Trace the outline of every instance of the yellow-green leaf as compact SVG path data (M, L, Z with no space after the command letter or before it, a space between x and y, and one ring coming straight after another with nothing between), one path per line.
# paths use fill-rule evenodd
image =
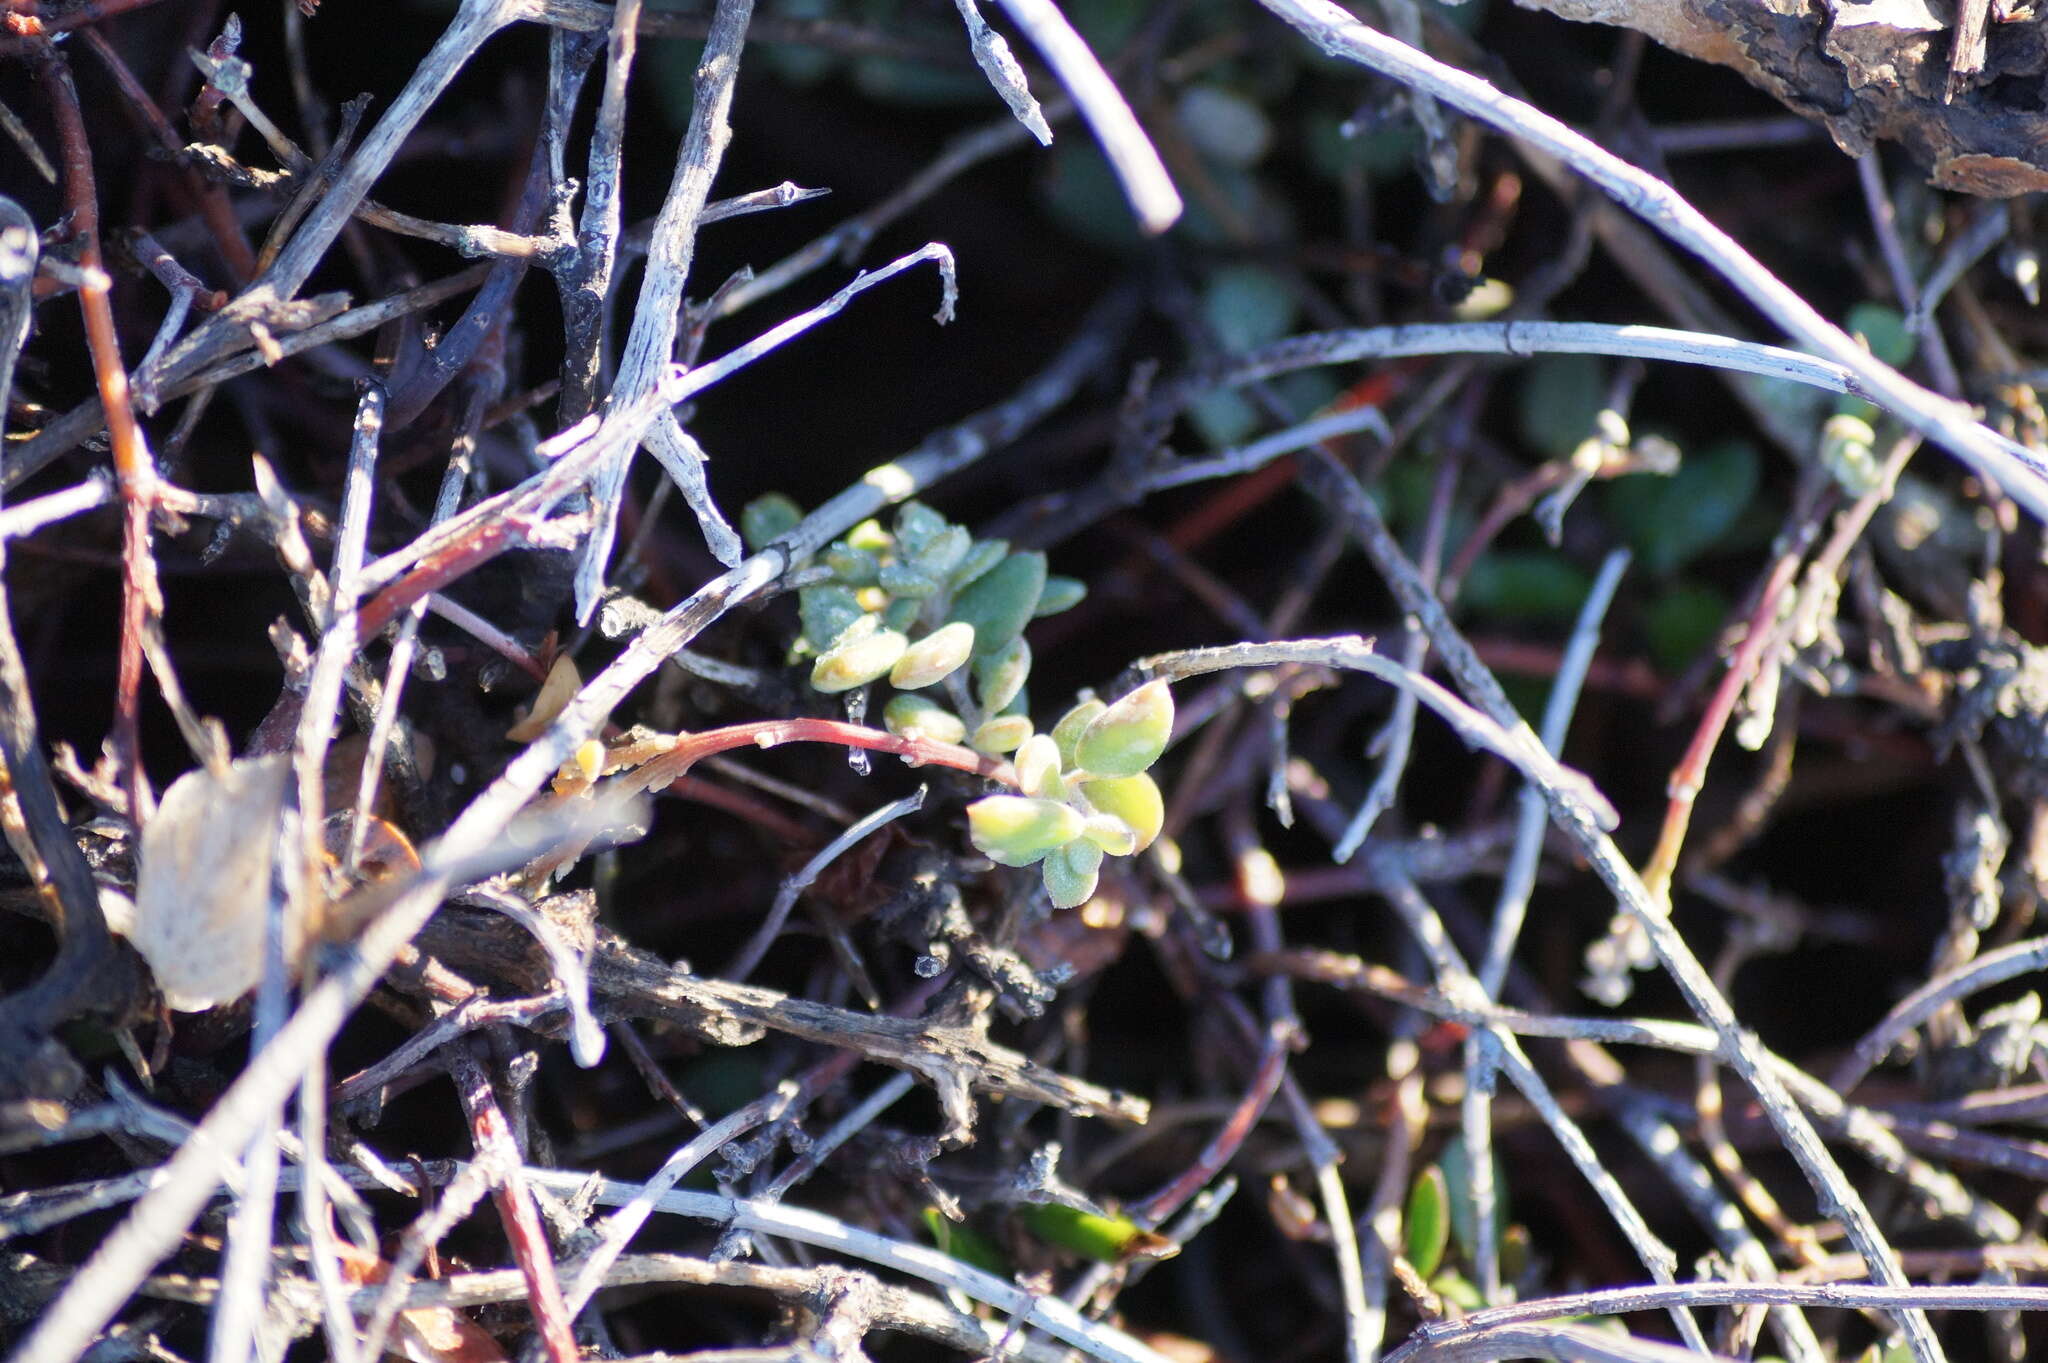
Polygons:
M1441 1265L1450 1235L1449 1190L1442 1168L1432 1163L1416 1177L1409 1192L1403 1222L1404 1253L1409 1262L1424 1279L1434 1276Z
M1076 743L1075 764L1092 774L1110 777L1127 777L1142 773L1160 756L1171 736L1175 708L1166 682L1154 680L1109 706L1089 724Z
M1078 812L1061 802L1028 797L1000 795L987 797L968 806L969 833L975 847L1000 864L1016 866L1031 865L1080 834L1084 820Z

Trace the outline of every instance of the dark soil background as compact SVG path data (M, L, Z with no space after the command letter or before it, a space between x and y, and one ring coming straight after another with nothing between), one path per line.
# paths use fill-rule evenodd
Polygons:
M1082 687L1108 690L1138 656L1245 639L1297 587L1313 592L1286 636L1375 635L1398 655L1400 614L1370 562L1316 553L1336 509L1302 483L1200 485L1067 515L1108 466L1121 404L1140 365L1187 373L1218 339L1194 325L1222 270L1252 262L1296 294L1288 330L1446 319L1477 284L1521 290L1563 254L1587 203L1543 186L1506 143L1454 120L1462 178L1436 203L1413 168L1412 120L1390 87L1312 58L1295 34L1253 5L1132 5L1122 45L1103 47L1147 125L1171 129L1176 90L1205 81L1248 93L1271 122L1273 149L1244 176L1287 213L1250 241L1185 228L1143 245L1115 205L1060 206L1088 134L1069 118L1054 149L1018 148L963 173L893 223L860 256L873 267L931 240L959 259L959 320L931 322L936 283L922 270L861 296L839 315L700 397L685 413L711 460L711 487L732 517L771 490L810 508L933 432L1010 395L1118 287L1145 301L1113 362L1048 419L923 499L976 532L1008 535L1091 585L1073 612L1033 625L1032 711L1049 723ZM847 933L884 1000L916 996L922 955L902 917L915 873L937 863L987 940L1063 980L1049 1007L981 1000L995 1037L1041 1063L1153 1103L1154 1123L1135 1139L1126 1127L980 1098L979 1139L933 1160L917 1156L942 1116L922 1086L832 1157L790 1200L902 1239L926 1241L925 1207L950 1206L1037 1288L1064 1291L1085 1261L1028 1234L1009 1188L1031 1152L1058 1141L1061 1174L1108 1207L1137 1204L1195 1162L1245 1092L1258 1054L1234 1022L1270 1009L1271 952L1261 957L1242 878L1247 847L1261 847L1289 877L1276 919L1289 944L1431 978L1365 872L1332 867L1329 848L1378 770L1365 754L1393 693L1360 677L1311 689L1291 706L1295 821L1265 808L1268 704L1221 699L1160 767L1180 851L1178 877L1139 867L1105 881L1110 908L1017 927L1031 878L976 863L959 812L982 784L957 773L910 772L882 757L868 776L818 745L734 759L857 815L931 781L924 811L871 840L823 880L752 982L799 997L862 1009L817 921ZM2048 618L2039 529L1930 448L1911 476L1950 512L1948 537L1847 555L1839 648L1804 648L1788 668L1778 721L1797 741L1774 797L1768 759L1724 739L1672 893L1676 922L1750 1029L1791 1062L1823 1076L1900 996L1972 955L2031 937L2048 855L2038 813L2041 708L2005 685ZM1475 0L1476 14L1426 7L1430 47L1668 175L1673 184L1828 316L1896 305L1854 167L1820 136L1662 159L1661 131L1790 116L1731 75L1629 37ZM1716 531L1678 563L1636 568L1606 622L1566 751L1622 816L1617 840L1638 866L1650 857L1666 792L1782 536L1854 499L1824 492L1707 371L1600 361L1592 411L1624 391L1635 433L1657 432L1688 455L1740 441L1757 470ZM941 100L878 97L825 45L775 44L833 68L795 81L765 43L749 46L715 197L785 180L830 196L703 229L688 293L699 300L741 267L764 268L897 187L1003 112L987 89ZM1109 1316L1178 1359L1335 1360L1345 1315L1313 1169L1276 1100L1228 1162L1237 1195L1218 1220L1116 1297ZM753 932L782 879L839 830L817 808L704 773L781 815L769 825L739 807L667 798L639 843L586 859L559 887L593 893L605 931L711 976ZM1368 991L1295 984L1304 1039L1290 1075L1342 1154L1353 1215L1370 1215L1398 1102L1421 1094L1414 1171L1461 1157L1462 1030ZM1908 1142L2025 1224L2023 1279L2040 1258L2038 1106L1972 1134L1995 1153L1929 1133L1927 1104L1991 1093L2039 1099L2025 978L1972 995L1855 1097L1893 1119L1922 1123ZM1453 362L1388 365L1389 418L1414 417L1399 448L1345 442L1411 554L1444 460L1456 461L1443 527L1454 553L1496 495L1569 449L1544 448L1531 368L1482 361L1426 408L1420 396ZM111 506L8 547L11 612L43 737L91 767L109 740L122 612L121 517ZM167 645L193 706L242 750L279 700L284 674L266 629L307 626L276 553L257 534L158 526ZM1630 515L1617 483L1589 488L1553 548L1525 515L1502 527L1453 607L1532 719L1593 569L1660 532ZM495 38L436 106L373 196L435 222L503 222L542 107L547 37L536 25ZM344 362L289 361L224 384L181 456L172 481L197 491L249 492L252 454L299 500L332 513L349 440L355 374L374 368L376 336L340 347ZM617 1045L581 1071L564 1048L558 1015L536 1030L499 1028L485 1057L538 1076L509 1096L529 1162L633 1178L693 1133ZM77 33L63 43L90 134L125 361L134 365L161 318L165 294L127 253L126 230L195 244L173 252L206 283L231 288L223 263L194 228L188 174L155 151ZM1646 1272L1541 1121L1506 1085L1495 1112L1507 1218L1526 1250L1509 1286L1524 1296L1641 1281ZM1427 838L1486 843L1467 869L1424 886L1468 959L1483 955L1517 786L1424 715L1399 799L1367 849ZM72 1022L62 1043L79 1064L56 1126L104 1103L140 1053L156 1060L149 1102L197 1121L247 1059L248 1005L190 1016L159 1011L146 988ZM438 753L428 795L401 831L422 847L519 750L502 735L534 685L439 619L423 635L446 663L407 690L406 718ZM1681 1280L1715 1244L1613 1117L1625 1102L1671 1120L1703 1161L1692 1062L1658 1050L1624 1051L1623 1092L1602 1092L1543 1040L1534 1060L1676 1256ZM797 625L788 597L717 623L692 647L773 676L753 695L664 674L614 717L671 730L834 712L785 661ZM448 12L432 4L325 0L305 25L307 70L325 115L370 94L374 121L432 43ZM624 1354L793 1346L805 1328L764 1295L684 1286L607 1294L585 1347ZM1581 990L1587 947L1607 932L1614 904L1569 849L1553 840L1506 998L1535 1012L1608 1012ZM1943 312L1970 397L2020 438L2035 435L2024 395L1985 358L1984 328L2023 354L2038 331L2012 253L2032 250L2024 200L2002 256L1965 277L1972 321ZM833 1052L776 1035L724 1048L665 1020L619 1021L704 1113L718 1117ZM454 594L534 650L570 649L586 679L622 644L576 630L561 556L516 552L487 565ZM228 8L214 0L140 4L90 24L184 136L202 47ZM613 580L669 608L720 569L651 458L637 460ZM647 38L633 86L622 180L626 222L660 208L687 113L696 43ZM335 1118L334 1147L360 1139L394 1165L473 1152L446 1075L432 1062ZM94 392L79 315L67 289L42 303L10 397L11 442ZM50 1289L118 1221L118 1207L0 1243L0 1339L27 1332ZM387 441L372 556L418 534L445 460L453 417L446 400ZM1804 1227L1813 1254L1758 1228L1785 1271L1847 1247L1732 1076L1729 1145ZM0 1200L116 1176L168 1153L145 1138L0 1143ZM305 291L346 290L360 303L467 263L433 244L357 224ZM1940 1271L1973 1282L1986 1269L1982 1241L1923 1210L1924 1197L1839 1146L1849 1175L1898 1247L1952 1254ZM975 78L950 4L906 1L761 9L773 20L816 11L933 59L921 64ZM386 1055L444 1006L417 978L395 976L338 1038L329 1073L344 1078ZM1534 316L1678 325L1597 245ZM507 316L508 397L556 376L562 320L552 280L531 270ZM1969 933L1956 888L1957 818L1987 809L2010 831L2010 859L1992 860L1993 914ZM0 990L27 991L51 967L58 937L10 864ZM276 4L242 12L256 100L305 144ZM1974 205L1944 200L1888 153L1891 189L1923 276ZM138 1297L123 1316L155 1358L198 1358L206 1350L203 1308ZM711 329L708 357L825 298L853 273L838 262ZM1320 114L1353 115L1395 141L1370 169L1318 170L1304 128ZM555 431L546 394L482 438L490 491L524 475L519 442ZM0 179L61 259L61 192L0 143ZM2019 1358L2039 1332L1961 1315L1941 1327L1955 1357ZM512 1262L497 1216L481 1207L440 1248L442 1272ZM167 708L145 687L143 755L159 792L193 763ZM54 137L24 50L0 58L0 100L47 147ZM856 1065L809 1098L813 1137L891 1076ZM107 461L103 440L76 449L7 494L9 505L77 483ZM1904 632L1951 652L1904 670L1888 662L1878 601L1900 602ZM1847 1312L1814 1315L1828 1357L1856 1357L1885 1327ZM696 1222L656 1217L632 1248L705 1254L718 1238ZM1678 991L1642 971L1622 1015L1687 1017ZM217 1272L220 1218L202 1220L166 1271ZM533 1324L521 1303L474 1313L514 1357ZM386 1244L419 1208L388 1193L370 1199ZM1455 1236L1437 1285L1451 1299L1474 1272ZM74 824L123 814L60 782ZM1225 440L1184 419L1168 435L1183 455ZM876 1335L885 1358L933 1357L939 1346ZM1423 1308L1392 1289L1388 1346ZM601 61L569 140L581 166ZM102 879L132 886L133 852L110 855ZM232 149L247 165L272 164L253 132ZM531 985L470 969L495 998ZM1708 281L1755 338L1778 339ZM183 408L145 422L159 449ZM1670 1338L1669 1320L1628 1318L1643 1336ZM317 1330L289 1345L294 1358L321 1356ZM639 268L621 276L623 336Z

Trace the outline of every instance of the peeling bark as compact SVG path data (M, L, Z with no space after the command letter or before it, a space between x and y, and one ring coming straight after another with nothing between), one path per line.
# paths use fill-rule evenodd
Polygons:
M1930 181L1942 187L1988 197L2007 197L2048 188L2048 33L2030 11L1991 10L1985 25L1981 68L1972 72L1973 51L1951 67L1953 16L1948 5L1922 0L1876 0L1866 5L1835 0L1517 0L1568 19L1632 27L1672 50L1732 68L1800 114L1821 123L1845 153L1860 155L1881 139L1901 143L1928 168Z

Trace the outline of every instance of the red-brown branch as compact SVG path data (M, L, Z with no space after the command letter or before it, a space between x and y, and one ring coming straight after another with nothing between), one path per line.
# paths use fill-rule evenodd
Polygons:
M89 350L107 423L123 511L123 588L114 737L129 797L131 818L144 817L139 736L140 683L144 664L144 633L150 612L161 608L149 538L149 519L156 487L155 468L133 409L112 310L100 236L96 185L86 127L68 63L46 38L34 49L38 73L47 89L63 161L65 208L79 242L80 298Z

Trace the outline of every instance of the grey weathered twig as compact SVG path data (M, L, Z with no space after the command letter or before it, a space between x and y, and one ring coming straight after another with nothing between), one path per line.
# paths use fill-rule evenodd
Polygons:
M1131 298L1121 294L1085 321L1079 335L1016 395L945 431L826 503L790 534L706 585L639 635L614 664L592 679L543 737L528 747L455 823L437 844L448 862L460 861L497 840L509 822L631 689L655 670L666 657L740 602L764 590L798 557L815 551L868 515L967 465L1058 407L1103 362L1130 312ZM324 1046L434 910L452 879L442 870L396 901L368 925L339 966L312 988L276 1040L255 1055L201 1123L196 1138L177 1153L123 1222L110 1232L17 1348L12 1363L67 1363L85 1348L160 1258L171 1249L219 1185L213 1151L238 1146L303 1077L303 1056Z
M1330 0L1261 0L1262 4L1331 55L1360 63L1429 94L1562 160L1653 227L1703 259L1786 332L1854 375L1871 398L1997 484L2040 518L2048 521L2048 460L1980 425L1967 408L1919 387L1871 356L1670 187L1533 107L1366 26ZM1909 1329L1922 1363L1938 1355L1922 1324Z
M1123 187L1143 231L1153 234L1164 232L1178 220L1182 210L1181 198L1145 131L1088 46L1052 0L999 0L1006 12L1044 56L1090 126Z
M607 407L612 414L636 405L655 388L673 359L683 293L694 258L698 221L731 135L728 119L752 0L721 0L695 77L691 113L673 178L651 236L645 273ZM576 608L579 621L587 622L598 603L615 532L617 511L631 452L629 447L598 465L590 486L596 525L584 545L576 579ZM740 541L704 489L700 475L680 485L715 557L730 567L740 560ZM584 382L580 372L565 375L565 385ZM572 357L579 366L586 363L580 351Z
M1828 1086L1845 1095L1851 1092L1902 1038L1942 1006L1987 987L2048 966L2048 938L2034 938L1995 949L1926 982L1892 1007L1883 1019L1857 1042L1851 1053L1828 1076Z

